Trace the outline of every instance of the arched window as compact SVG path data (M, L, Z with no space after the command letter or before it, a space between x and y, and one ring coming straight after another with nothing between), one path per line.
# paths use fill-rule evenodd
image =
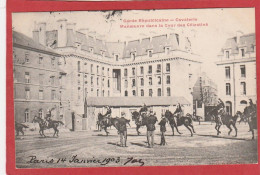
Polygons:
M228 101L226 101L226 110L227 114L232 115L232 102Z
M247 105L247 101L243 100L239 102L241 103L239 104L243 105Z
M161 83L161 78L162 77L158 76L158 85L162 84Z
M152 77L149 77L149 85L152 85Z
M128 96L128 91L125 91L125 96Z
M132 92L133 96L136 96L136 91L134 89Z
M29 122L29 109L26 109L25 112L25 122Z
M144 96L144 91L145 90L141 89L141 96Z
M43 111L41 108L39 111L39 116L40 118L44 118Z

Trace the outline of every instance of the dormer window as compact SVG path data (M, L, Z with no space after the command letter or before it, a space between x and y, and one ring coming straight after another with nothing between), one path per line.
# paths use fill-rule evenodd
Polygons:
M226 58L229 59L230 55L229 51L225 51Z
M93 48L89 48L90 53L94 53L94 49Z
M245 49L243 48L241 48L240 51L242 57L245 57Z
M133 60L135 60L136 54L136 52L131 52L130 55Z
M105 55L105 51L100 51L101 56L104 57Z
M148 50L148 56L151 57L152 57L152 50Z
M165 54L168 55L170 51L170 48L169 47L165 47Z
M115 54L114 57L116 61L119 61L119 55L117 54Z

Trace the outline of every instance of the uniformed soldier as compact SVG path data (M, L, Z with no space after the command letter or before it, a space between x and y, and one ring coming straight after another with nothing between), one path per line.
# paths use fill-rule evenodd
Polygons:
M173 115L177 114L178 117L182 117L183 115L183 111L179 102L177 105L177 107Z
M150 147L150 148L154 146L154 132L156 128L155 129L155 124L157 121L157 119L155 115L149 115L147 121L146 128L147 126L147 137L148 147Z
M221 116L224 114L225 110L224 108L225 108L224 102L219 98L218 101L217 107L218 111L218 115L217 116L220 123L221 124L223 124Z
M140 122L142 123L144 117L147 117L148 108L147 107L145 103L144 103L142 107L139 112L140 116Z
M107 117L106 120L107 124L110 125L110 120L111 114L112 112L110 107L108 106L106 106L107 111L104 116Z
M48 108L45 119L45 124L48 128L51 120L51 112Z
M121 147L125 147L127 146L126 141L127 143L127 129L126 124L130 121L124 118L124 115L120 118L119 119L119 124L118 131L120 135L120 145Z
M165 116L166 115L162 115L162 118L160 122L159 121L161 136L161 141L160 145L165 145L166 143L165 136L166 128L166 124L167 120Z

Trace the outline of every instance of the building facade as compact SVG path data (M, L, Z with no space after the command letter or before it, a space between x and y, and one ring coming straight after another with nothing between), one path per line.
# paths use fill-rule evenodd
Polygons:
M59 62L60 55L56 53L51 49L48 49L47 47L35 42L30 38L20 33L13 31L13 68L14 90L14 105L15 121L20 122L32 122L34 116L39 116L42 118L44 118L47 112L47 110L51 110L52 118L58 120L64 121L64 115L67 111L68 114L67 108L62 107L67 105L62 96L65 87L61 83L65 78L66 74L59 69L58 60Z
M217 105L218 97L218 93L217 86L214 81L207 76L205 72L203 72L199 78L197 80L193 88L193 112L198 116L202 117L202 120L210 120L210 116L206 116L207 113L212 110L212 108L216 106Z
M219 56L220 61L216 63L219 69L220 74L219 74L221 81L217 84L219 84L219 97L224 101L226 108L227 112L233 115L238 111L243 111L248 104L248 100L252 99L255 104L257 99L256 92L256 49L255 34L244 34L238 31L236 36L228 39L223 47Z
M163 35L144 38L139 38L136 40L119 42L108 42L97 37L95 33L91 32L86 29L75 30L76 24L70 23L65 19L61 19L56 22L56 26L51 30L46 31L46 23L40 23L36 24L33 34L33 40L38 43L47 47L60 55L58 63L61 70L66 73L66 79L64 80L66 88L63 92L64 96L68 99L68 105L70 110L75 113L76 120L80 122L81 118L88 118L86 110L87 99L91 97L96 97L99 101L101 97L184 97L190 104L185 108L186 112L192 113L192 104L193 100L192 95L193 87L200 73L201 64L199 55L193 54L190 40L181 33L170 33ZM68 123L72 122L71 116L68 116Z

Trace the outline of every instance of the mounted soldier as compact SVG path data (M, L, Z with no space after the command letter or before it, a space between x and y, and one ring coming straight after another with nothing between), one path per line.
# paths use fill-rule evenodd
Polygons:
M107 123L110 124L110 120L112 112L110 107L108 106L106 106L107 111L104 116L107 117L106 120Z
M218 114L216 117L218 118L218 119L221 125L222 124L223 124L221 117L225 112L225 106L223 101L222 101L219 97L217 106Z
M48 129L50 127L51 117L51 110L48 109L46 115L45 120L45 124Z
M139 111L140 116L140 120L141 124L142 122L145 116L146 118L147 116L148 108L145 103L144 103L142 107Z
M174 113L173 114L173 115L177 115L178 118L182 117L184 112L183 111L179 102L177 105L177 107Z

